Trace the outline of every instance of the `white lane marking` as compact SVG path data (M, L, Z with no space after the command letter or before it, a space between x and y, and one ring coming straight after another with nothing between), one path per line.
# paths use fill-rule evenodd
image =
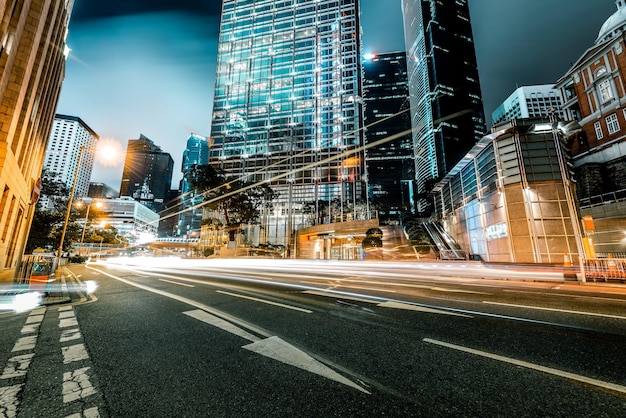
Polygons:
M58 310L60 312L72 310L74 308L71 305L67 306L59 307Z
M95 389L90 382L87 374L88 366L74 371L64 373L63 376L63 389L62 387L63 402L68 403L97 393Z
M0 387L0 417L13 418L17 416L17 409L19 405L19 400L18 396L24 385L24 384L15 385L6 387Z
M594 300L603 302L606 301L619 302L626 303L626 299L610 298L606 297L592 296L579 295L571 294L553 293L539 292L532 292L531 295L539 295L553 297L553 296L560 297L565 297L577 299ZM503 292L513 293L517 293L530 294L526 291L523 291L504 289Z
M100 415L97 407L93 407L80 412L82 413L77 413L70 415L64 418L100 418Z
M46 311L46 309L47 308L43 307L31 311L30 315L44 315Z
M618 392L626 395L626 387L624 386L568 372L524 361L487 352L466 347L452 344L436 340L425 338L424 342L433 344L480 356L526 368L561 377L591 385Z
M402 287L423 289L435 291L446 292L461 293L474 294L491 295L491 293L466 290L458 289L451 289L439 287L434 287L431 285L420 285L405 283L390 282L380 281L362 280L344 279L339 279L339 282L349 282L381 285L388 286Z
M261 340L260 338L236 326L231 323L208 313L202 310L196 310L192 311L183 312L184 314L221 329L225 331L238 336L252 342L256 342Z
M21 334L29 334L36 333L41 323L36 323L34 324L25 324L21 330Z
M196 286L193 285L189 285L189 284L172 281L164 279L159 279L159 281L165 282L181 286L192 287L192 288Z
M0 379L8 379L23 376L25 376L29 366L35 353L31 353L12 357L8 361L8 363L3 372L0 376Z
M132 282L104 271L98 270L90 267L86 267L104 275L134 287L138 288L173 299L213 314L214 315L227 320L234 324L241 326L262 336L267 337L272 336L268 332L254 325L226 313L190 299L171 293Z
M380 302L369 299L346 295L342 294L325 292L326 291L319 291L307 290L302 292L304 294L308 294L318 296L328 297L332 298L364 302L364 303L377 304Z
M78 339L82 338L81 337L80 330L78 329L70 329L66 330L62 330L61 332L60 341L62 343Z
M30 314L27 318L25 323L28 324L39 324L43 321L44 315L42 314L40 315L36 315Z
M73 310L69 310L71 311L65 311L59 312L59 319L72 318L76 317L75 316Z
M568 310L532 306L512 304L502 303L497 302L483 301L484 304L498 305L501 306L513 307L529 309L546 311L555 312L575 314L590 316L594 316L601 317L617 319L624 319L626 320L625 316L612 315L596 313Z
M37 336L28 336L24 337L20 337L15 344L13 350L12 348L12 352L31 350L35 349L37 338Z
M80 361L89 359L89 357L84 344L77 344L72 346L62 347L63 360L64 364L68 364L72 362Z
M248 296L229 292L225 291L217 290L216 293L224 294L227 295L239 298L255 301L262 303L294 310L306 313L313 313L313 311L306 309L301 308L279 303L258 298Z
M405 303L402 303L389 301L379 304L376 306L395 309L400 309L414 311L429 313L448 315L469 318L473 318L472 316L458 313L418 306Z
M70 318L60 319L59 324L59 328L78 327L78 323L75 317L74 318Z
M278 337L274 336L269 338L243 346L243 348L281 362L321 376L353 388L370 395L369 392L355 383L341 375L315 359L306 353L285 342Z

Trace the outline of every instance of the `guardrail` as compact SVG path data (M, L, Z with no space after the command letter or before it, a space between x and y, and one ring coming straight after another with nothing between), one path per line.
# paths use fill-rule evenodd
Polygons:
M626 280L626 259L622 258L615 258L609 257L605 258L585 259L585 278L595 280L600 279L605 281L610 280Z

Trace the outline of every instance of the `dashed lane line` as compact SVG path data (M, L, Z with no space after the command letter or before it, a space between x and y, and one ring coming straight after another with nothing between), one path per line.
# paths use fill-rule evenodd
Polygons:
M565 313L600 317L626 320L626 316L613 315L579 311L550 308L533 306L512 304L496 302L487 301L483 301L484 304L488 304L502 306L521 308L528 309L545 311Z
M314 312L313 311L285 304L275 302L263 299L234 293L225 291L217 290L216 293L224 294L227 295L243 299L250 300L262 303L280 307L310 314Z

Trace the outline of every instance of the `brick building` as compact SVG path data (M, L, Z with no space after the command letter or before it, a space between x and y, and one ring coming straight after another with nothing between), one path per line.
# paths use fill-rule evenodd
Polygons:
M596 247L601 252L623 252L626 248L625 241L626 217L610 215L616 211L609 208L626 199L626 0L616 0L617 11L607 19L601 28L596 40L561 79L554 86L561 91L565 101L564 107L573 113L581 128L581 132L572 139L571 144L577 183L577 194L583 215L591 215L601 221L595 225L601 233L596 235Z

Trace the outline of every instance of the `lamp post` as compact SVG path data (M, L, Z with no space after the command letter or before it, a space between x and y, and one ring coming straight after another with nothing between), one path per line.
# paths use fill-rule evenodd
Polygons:
M57 258L60 259L62 255L63 249L63 245L66 233L73 201L77 181L80 170L81 163L83 152L87 149L92 150L96 148L92 147L86 147L85 145L81 145L78 156L71 189L68 201L67 209L62 230L60 242L59 247L57 253Z
M86 213L81 236L79 254L82 255L85 235L87 223L89 219L90 208L94 201L93 199L89 199L89 203L87 205ZM96 207L101 207L102 203L99 201L95 203ZM83 202L87 200L85 199L84 198Z

